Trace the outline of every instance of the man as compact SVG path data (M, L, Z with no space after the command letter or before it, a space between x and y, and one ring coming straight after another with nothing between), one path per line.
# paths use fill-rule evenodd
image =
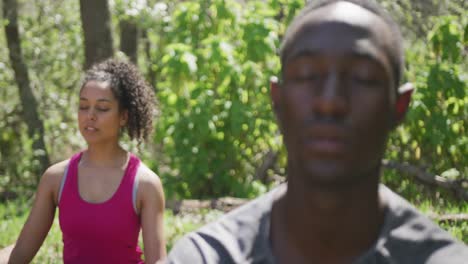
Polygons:
M369 1L349 0L328 0L314 3L303 10L295 19L286 32L281 49L282 81L271 85L273 107L278 119L288 153L288 183L224 216L216 222L188 235L177 243L168 257L168 263L468 263L468 248L431 222L417 211L407 202L379 183L380 165L389 132L403 119L409 103L412 90L410 84L399 87L403 62L402 40L397 26L382 10Z

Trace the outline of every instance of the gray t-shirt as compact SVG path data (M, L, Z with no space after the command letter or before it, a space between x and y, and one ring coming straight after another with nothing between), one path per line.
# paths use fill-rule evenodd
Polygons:
M270 215L273 202L280 192L284 192L287 187L284 184L266 194L242 206L223 216L215 222L207 225L198 230L187 235L177 242L171 251L167 259L168 263L180 264L213 263L275 263L275 258L272 251L269 238L270 226ZM381 184L379 191L382 198L387 202L388 208L385 216L384 225L374 246L360 256L354 263L421 263L468 264L468 247L461 242L453 238L445 231L440 228L419 212L405 200Z

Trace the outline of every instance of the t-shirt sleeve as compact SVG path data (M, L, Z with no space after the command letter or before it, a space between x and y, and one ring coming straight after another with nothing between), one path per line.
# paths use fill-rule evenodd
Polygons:
M173 264L194 263L205 263L202 253L199 248L197 244L193 234L189 234L178 240L169 253L165 263Z
M436 264L443 263L460 264L464 264L468 263L468 246L462 243L457 241L457 243L453 243L436 251L431 255L427 261L427 263Z
M166 263L173 264L183 264L187 263L200 264L225 263L221 262L221 258L215 247L206 241L200 234L194 232L185 236L176 242L174 246L171 250L166 260Z

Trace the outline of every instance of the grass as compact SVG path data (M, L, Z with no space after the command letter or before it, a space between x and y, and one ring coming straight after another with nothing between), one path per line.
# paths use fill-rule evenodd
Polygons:
M434 215L432 214L440 215L453 214L468 213L468 203L463 203L457 204L453 202L447 201L440 203L426 200L421 203L417 205L419 210L423 213L427 215ZM438 223L441 227L449 232L454 236L468 245L468 221L460 221L455 224L452 224L448 222L444 222Z
M206 223L215 220L224 213L217 210L201 210L197 212L175 215L170 210L166 210L164 221L167 248L168 252L175 242L185 234L198 228ZM15 242L27 217L30 203L29 201L19 200L5 203L0 204L0 249L12 244ZM45 264L62 263L62 252L63 248L61 231L59 226L58 217L58 210L54 222L44 243L31 263L36 264ZM140 235L140 246L142 240Z
M178 215L174 215L170 210L166 210L165 215L165 234L168 252L175 242L185 234L198 228L205 224L218 218L223 214L221 211L213 210L202 210L197 212ZM28 213L30 202L22 200L16 200L0 204L0 249L12 244L17 238L26 219ZM56 217L52 227L43 245L34 259L32 263L42 264L53 263L62 263L62 238L57 217ZM448 204L439 205L429 200L418 204L418 208L425 214L453 214L457 213L468 212L468 204ZM468 222L464 221L456 224L441 223L440 226L465 243L468 243Z
M12 202L8 202L4 204L0 204L0 249L14 243L18 236L24 223L25 223L29 210L29 201L19 200ZM59 226L58 219L56 216L52 227L43 245L34 259L32 263L61 263L62 247L63 249L61 232Z
M26 219L27 215L27 209L25 205L30 203L23 200L16 200L18 201L0 204L0 248L3 248L13 243L18 235Z

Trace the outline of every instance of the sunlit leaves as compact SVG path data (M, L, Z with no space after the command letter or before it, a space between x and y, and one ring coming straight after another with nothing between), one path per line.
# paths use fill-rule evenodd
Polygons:
M179 195L196 197L225 195L248 196L264 190L259 187L253 176L262 159L262 153L270 148L277 149L279 141L275 139L277 129L270 106L268 87L268 78L279 73L279 65L276 52L279 45L278 32L281 28L281 21L276 20L277 10L267 3L255 2L240 5L238 2L230 0L186 2L174 6L171 22L168 26L173 29L167 36L162 58L159 91L162 115L157 124L158 136L155 140L161 140L164 144L163 152L172 157L170 165L174 170L167 176L168 182L167 186L173 186Z
M463 39L465 24L455 17L441 17L436 21L434 29L428 34L429 49L422 49L420 45L413 45L407 54L408 69L406 77L416 85L416 89L410 111L402 127L397 131L398 137L392 139L391 149L398 149L398 152L393 152L394 158L402 159L426 168L435 174L446 171L442 176L452 177L453 173L446 172L459 171L459 177L466 177L468 158L468 139L467 135L468 105L467 83L466 74L463 69L467 67L466 60L462 55L466 49L466 43Z
M464 27L458 22L456 17L444 17L438 22L433 30L429 35L429 39L433 47L433 49L437 57L439 57L443 60L455 63L460 62L462 51L466 43L464 40L464 29L466 32L466 24Z
M181 86L185 82L189 81L194 75L197 70L197 59L194 54L191 53L191 47L185 44L175 43L167 46L163 56L162 61L163 65L164 65L162 73L178 92L181 88Z

